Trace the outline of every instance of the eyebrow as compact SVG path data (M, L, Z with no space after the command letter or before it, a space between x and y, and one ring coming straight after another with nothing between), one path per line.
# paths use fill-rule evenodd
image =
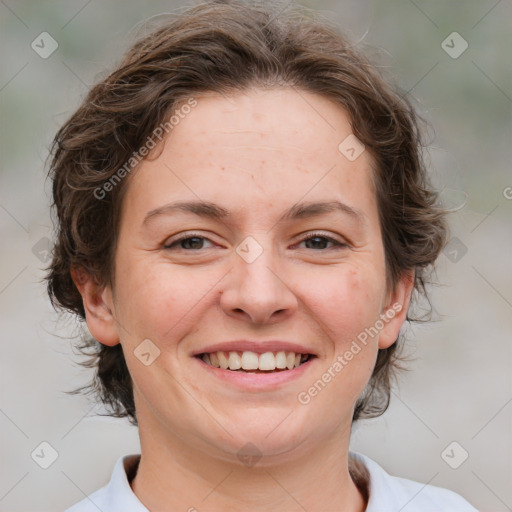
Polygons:
M318 216L337 211L349 216L361 224L366 225L366 217L360 210L339 201L338 200L323 202L306 202L295 204L280 217L278 222L289 220L301 219ZM228 210L214 203L206 201L176 201L160 207L159 207L148 212L143 221L143 225L147 224L150 220L158 216L165 215L171 215L177 211L192 213L199 216L219 220L231 218L233 214Z

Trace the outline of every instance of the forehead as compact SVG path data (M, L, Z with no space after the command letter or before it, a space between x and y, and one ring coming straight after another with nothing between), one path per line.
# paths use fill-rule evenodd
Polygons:
M218 157L219 150L226 149L244 150L244 157L249 160L260 160L262 156L272 156L275 152L286 155L292 159L315 157L317 161L327 149L327 157L336 154L340 140L351 133L350 118L343 109L327 98L294 88L282 88L270 89L253 89L228 96L214 93L206 94L197 98L197 106L192 109L169 134L168 141L175 146L192 147L206 139L211 143L204 147L198 156L210 154L215 150Z
M319 95L292 88L265 89L256 89L227 96L212 93L195 97L196 105L174 120L179 120L170 132L156 158L143 161L131 177L127 195L140 206L149 209L163 205L171 199L203 199L234 207L267 210L278 203L292 204L302 199L311 201L328 198L358 205L359 209L371 208L374 201L371 180L372 159L366 150L355 159L349 159L343 151L343 141L353 136L349 117L343 109L330 100Z

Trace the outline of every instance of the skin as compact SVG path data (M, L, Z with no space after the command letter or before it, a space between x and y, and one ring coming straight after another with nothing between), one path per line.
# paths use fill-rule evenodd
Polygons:
M189 510L191 506L200 511L364 511L367 505L348 473L348 451L353 408L371 375L378 349L393 345L405 318L412 288L412 274L406 274L391 291L386 288L386 270L376 200L371 183L372 159L367 150L351 162L337 148L352 131L347 113L322 96L290 88L255 89L225 97L214 93L196 97L198 105L175 126L155 156L142 162L130 177L123 206L116 260L115 288L98 286L90 276L74 269L74 280L82 294L90 333L101 343L111 346L121 343L132 379L140 434L142 457L136 478L130 483L135 494L149 510ZM319 356L306 373L288 384L263 392L244 392L208 374L190 354L195 350L216 342L246 338L286 340L304 344ZM348 349L357 336L398 303L403 307L306 406L296 396L310 387ZM148 212L177 199L213 201L233 213L224 220L205 218L186 212L155 216L145 227L142 222ZM279 222L280 215L297 202L338 200L360 211L364 220L359 224L347 214L337 212ZM249 235L261 245L263 253L250 264L234 250ZM145 367L133 352L147 338L161 351L152 364ZM245 466L236 454L250 441L263 456L253 467ZM185 231L206 238L166 247ZM340 246L323 238L304 243L300 238L316 232L348 245Z

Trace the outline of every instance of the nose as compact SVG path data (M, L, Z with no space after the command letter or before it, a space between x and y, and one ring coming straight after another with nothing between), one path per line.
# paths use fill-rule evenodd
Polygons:
M225 286L220 299L222 308L227 315L244 321L259 324L270 324L282 321L289 317L297 310L298 304L297 298L290 287L283 270L279 264L276 257L270 249L265 249L255 261L247 262L237 254L234 255L234 265L225 282Z

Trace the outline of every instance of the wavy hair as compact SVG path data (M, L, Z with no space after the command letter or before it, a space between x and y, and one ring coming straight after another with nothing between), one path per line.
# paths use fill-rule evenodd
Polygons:
M111 74L92 87L81 105L56 134L51 148L49 173L53 188L53 208L56 212L56 243L46 278L48 294L54 307L86 319L82 298L71 277L71 268L81 268L103 285L113 284L115 256L122 201L128 177L99 198L98 190L113 177L184 99L207 92L227 94L252 88L288 86L321 95L335 102L349 114L353 132L371 153L375 164L372 174L378 206L385 254L388 289L392 288L405 272L414 270L414 290L411 304L422 298L428 298L425 285L447 237L444 211L436 205L437 197L428 181L418 116L406 95L382 77L377 68L349 41L325 20L302 7L289 6L283 10L281 3L232 0L201 3L173 16L134 44ZM93 392L110 410L110 416L128 417L132 424L137 425L132 383L120 344L110 348L83 334L80 351L89 358L81 365L96 369L92 383L71 392ZM353 420L378 416L389 406L392 381L400 364L401 334L394 344L378 352L375 368L366 389L355 405ZM421 320L412 317L409 308L406 321Z

